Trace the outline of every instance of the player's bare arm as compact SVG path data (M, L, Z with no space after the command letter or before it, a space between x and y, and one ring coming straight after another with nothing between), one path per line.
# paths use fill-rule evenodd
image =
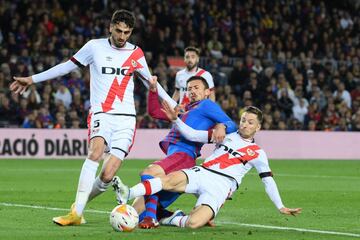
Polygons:
M27 87L33 84L33 80L31 76L27 77L13 77L13 78L15 81L11 83L10 88L10 90L14 92L16 94L21 93L19 94L23 94L26 91Z
M216 124L216 125L213 132L212 137L212 141L218 143L222 142L224 140L226 133L226 126L224 124L220 123L218 124Z
M177 89L175 89L175 90L172 97L174 101L178 102L180 98L180 91Z

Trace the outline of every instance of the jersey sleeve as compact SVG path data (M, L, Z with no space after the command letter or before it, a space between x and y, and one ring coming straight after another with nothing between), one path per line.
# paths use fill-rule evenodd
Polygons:
M179 90L180 89L180 85L179 72L177 72L175 78L175 89Z
M217 123L221 123L225 125L226 127L226 132L227 134L232 133L237 131L237 126L230 118L220 107L217 103L213 102L210 100L205 100L203 104L203 114L204 114L212 120Z
M73 61L68 60L67 62L61 63L43 72L36 74L32 76L33 82L36 83L51 79L58 78L56 77L62 76L69 73L77 68L77 65L72 62Z
M258 152L260 153L257 159L253 161L249 161L248 164L249 164L256 168L257 171L264 185L265 191L266 193L277 209L284 207L275 180L273 179L271 170L269 166L268 159L265 152L262 149Z
M212 129L207 131L201 130L196 130L189 126L185 123L179 118L178 117L174 123L181 134L184 137L188 140L195 142L208 143L210 142L211 137L212 133Z
M144 55L141 49L140 49L142 53L142 57L140 57L138 61L142 66L142 68L137 68L136 71L139 75L140 78L142 78L145 87L149 88L149 87L148 83L146 83L152 76L150 72L149 68ZM162 100L163 100L167 101L170 105L171 107L175 108L177 104L166 92L158 82L157 85L158 94Z
M269 166L268 159L266 154L263 150L259 150L259 154L258 158L252 161L249 161L248 164L249 164L255 168L260 176L261 177L266 173L270 173L266 175L269 175L271 172L271 170Z
M94 40L90 40L73 56L70 60L74 63L79 67L84 67L92 63L93 61L93 48Z
M214 83L212 75L207 71L201 76L204 77L207 82L209 86L210 91L212 89L214 89L215 85L214 87Z

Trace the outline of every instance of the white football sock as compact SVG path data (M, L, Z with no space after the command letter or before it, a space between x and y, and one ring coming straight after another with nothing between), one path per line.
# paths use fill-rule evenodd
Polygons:
M190 216L187 215L183 216L177 216L172 219L170 223L172 225L184 228L186 227L186 223L189 217Z
M75 210L78 215L82 215L83 212L85 207L88 200L89 195L92 189L95 179L96 174L99 164L98 162L93 161L89 159L86 159L82 167L79 179L75 203Z
M132 199L141 196L147 195L151 195L160 191L161 189L162 191L162 183L160 178L153 178L140 183L130 188L130 192L129 199ZM149 184L145 183L148 182Z
M96 197L102 193L106 191L111 184L111 182L107 183L105 183L101 180L99 176L95 179L94 185L93 183L92 189L89 196L88 201L89 202Z

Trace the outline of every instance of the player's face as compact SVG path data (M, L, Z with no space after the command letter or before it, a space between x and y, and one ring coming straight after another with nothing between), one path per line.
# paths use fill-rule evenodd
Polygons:
M131 28L128 26L123 22L118 22L120 23L112 24L110 25L110 29L111 37L110 37L112 44L119 48L123 47L130 36L132 32L133 28Z
M184 60L184 61L186 65L186 67L189 71L197 67L199 60L199 56L195 53L197 52L192 51L188 51L185 53Z
M202 100L206 98L210 95L210 90L205 88L205 87L202 81L200 80L194 80L190 82L189 82L187 86L187 93L191 103Z
M249 139L253 138L256 132L260 130L260 124L256 114L245 112L241 115L241 117L239 127L240 134L243 138L248 139Z

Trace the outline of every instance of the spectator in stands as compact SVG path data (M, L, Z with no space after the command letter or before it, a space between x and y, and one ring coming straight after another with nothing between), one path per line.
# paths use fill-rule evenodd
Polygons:
M57 104L62 103L67 109L69 108L71 103L72 103L72 96L69 90L64 84L60 84L59 88L58 89L55 94L54 99L55 97L55 103Z
M54 126L55 130L56 129L66 128L66 124L65 117L62 113L58 112L56 115L56 122Z
M36 128L36 119L38 115L38 114L37 110L33 110L35 111L30 112L26 117L24 120L23 124L22 125L23 128Z
M284 112L287 118L291 116L292 112L293 102L290 98L287 90L285 88L282 92L281 90L281 95L279 99L278 100L278 105L280 109Z
M351 108L351 96L349 92L345 89L345 83L341 82L338 85L337 89L333 94L333 95L335 98L335 100L340 102L343 101L345 102L348 108Z
M294 118L298 120L299 122L303 124L304 122L305 117L308 112L308 109L305 103L304 99L300 99L298 104L294 104L293 108L292 106L292 111Z

